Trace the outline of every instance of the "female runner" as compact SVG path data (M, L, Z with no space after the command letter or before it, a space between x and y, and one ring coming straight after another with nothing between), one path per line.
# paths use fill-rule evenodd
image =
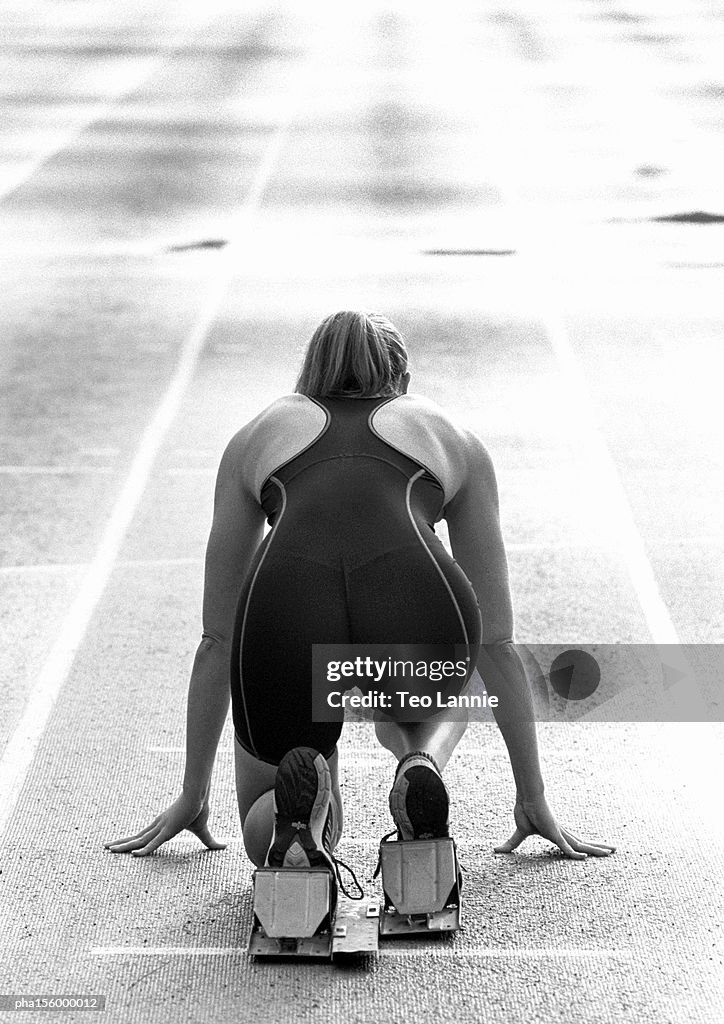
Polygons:
M216 485L213 521L206 556L202 635L189 682L185 775L180 796L138 834L105 844L110 850L144 857L186 828L211 849L223 848L209 832L209 788L217 746L231 700L235 737L236 788L245 848L255 866L334 866L333 852L343 830L337 745L342 723L312 720L311 653L314 644L437 644L465 650L499 705L494 712L508 750L516 787L515 831L495 852L510 853L530 834L543 835L571 859L609 855L614 847L581 840L556 821L544 793L529 684L513 642L513 617L493 464L477 436L455 426L437 404L408 392L407 352L401 335L384 316L344 310L323 320L309 343L295 392L276 401L234 435L222 458ZM399 761L389 800L399 840L448 835L448 794L441 775L467 724L442 713L415 723L378 715L376 737ZM446 519L454 561L434 534L434 522ZM265 519L273 528L262 540Z

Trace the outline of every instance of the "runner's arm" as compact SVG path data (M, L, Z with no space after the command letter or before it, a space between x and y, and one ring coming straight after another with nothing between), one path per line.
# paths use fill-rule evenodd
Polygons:
M543 793L544 787L540 766L531 692L523 664L513 644L513 614L507 562L500 525L497 485L492 460L480 440L473 433L463 432L463 441L466 469L462 486L445 509L453 555L470 580L479 602L483 626L482 641L477 667L489 695L498 697L498 706L492 710L507 746L518 793L522 799L530 799Z
M234 618L240 590L263 533L264 512L247 484L250 474L244 472L245 448L243 429L232 439L222 458L216 482L213 519L206 553L203 607L203 633L195 658L189 685L187 708L186 761L183 789L189 796L206 800L217 747L229 707L229 669Z

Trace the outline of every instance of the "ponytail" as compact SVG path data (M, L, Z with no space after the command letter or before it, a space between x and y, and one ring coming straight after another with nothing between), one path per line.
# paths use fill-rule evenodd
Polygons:
M295 389L297 393L318 397L367 397L399 394L401 378L407 369L407 354L403 338L389 320L381 315L350 311L341 311L326 318L316 329L309 343Z

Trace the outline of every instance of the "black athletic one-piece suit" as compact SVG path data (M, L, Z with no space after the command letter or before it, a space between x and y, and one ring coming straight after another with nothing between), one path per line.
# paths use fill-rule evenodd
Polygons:
M306 448L273 472L262 487L261 502L272 528L259 547L240 595L232 649L231 684L233 721L239 743L254 756L276 765L293 746L308 745L330 757L341 732L340 722L311 722L311 644L439 644L472 646L481 642L481 618L472 584L433 532L444 505L443 486L431 472L381 439L372 426L372 413L392 398L316 400L328 418L323 432Z

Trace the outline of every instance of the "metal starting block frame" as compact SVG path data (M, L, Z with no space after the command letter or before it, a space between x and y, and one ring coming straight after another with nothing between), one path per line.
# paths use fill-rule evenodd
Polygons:
M248 951L252 956L332 959L338 955L377 952L379 937L455 931L460 927L461 913L458 864L455 843L451 838L440 839L385 842L380 843L380 859L384 900L382 911L376 902L356 902L339 895L333 910L333 881L329 870L317 868L259 868L254 873L253 922Z
M410 840L380 843L381 876L384 895L384 904L380 921L380 935L395 936L435 932L453 932L459 929L461 920L461 908L458 864L455 844L452 837L426 840Z
M273 957L307 957L331 959L337 955L376 952L378 948L379 928L379 905L365 901L361 905L338 896L336 908L332 912L332 876L328 870L316 868L260 868L254 872L253 923L248 949L250 955Z

